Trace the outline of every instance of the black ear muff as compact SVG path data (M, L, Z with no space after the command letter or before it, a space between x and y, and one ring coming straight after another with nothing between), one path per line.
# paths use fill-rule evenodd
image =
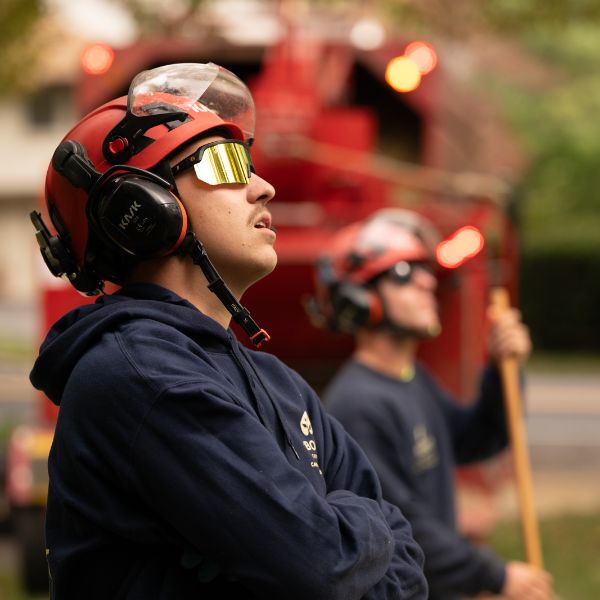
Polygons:
M64 140L56 149L52 158L52 167L75 187L84 189L88 194L86 211L91 229L105 244L138 258L148 258L167 255L175 251L182 244L188 229L187 213L180 200L172 193L173 185L161 177L147 170L126 165L115 165L103 174L96 170L83 145L75 140Z
M349 333L354 333L361 327L377 323L381 320L382 310L381 301L375 293L364 286L346 281L339 281L329 257L323 255L316 264L318 283L318 287L320 291L307 308L312 319L315 323L335 331Z
M330 297L334 315L333 324L336 330L348 333L354 333L360 328L376 322L381 314L381 304L376 294L362 286L347 282L343 282L331 288Z
M139 258L150 258L168 255L176 250L182 243L188 230L187 214L180 200L170 191L171 185L165 180L150 172L130 167L120 166L118 175L100 184L96 190L92 190L87 207L88 218L92 228L102 241L116 247L127 254Z

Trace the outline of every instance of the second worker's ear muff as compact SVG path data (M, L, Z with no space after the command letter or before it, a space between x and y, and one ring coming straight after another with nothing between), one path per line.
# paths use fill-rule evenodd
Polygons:
M346 281L339 281L335 275L331 261L328 257L321 257L317 265L317 273L319 280L325 291L323 301L328 305L321 311L322 321L330 330L347 333L354 333L362 327L378 324L381 320L383 313L381 301L375 292L362 285Z
M102 242L131 256L145 259L171 254L181 245L188 231L188 219L184 206L172 191L173 185L161 177L147 170L127 165L115 165L103 174L96 170L82 145L74 140L64 140L55 151L52 161L54 169L69 180L74 187L83 188L88 194L86 212L91 229Z
M375 293L363 286L347 282L343 282L333 286L330 290L330 300L333 313L332 318L334 328L338 331L352 334L362 327L376 324L380 321L382 313L381 301Z

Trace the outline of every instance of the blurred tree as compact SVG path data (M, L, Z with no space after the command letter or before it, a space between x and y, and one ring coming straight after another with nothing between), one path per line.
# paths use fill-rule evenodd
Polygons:
M0 5L0 38L2 42L0 46L0 94L6 94L12 91L19 91L29 84L28 78L31 74L32 69L40 50L28 42L30 34L44 12L43 0L1 0Z
M515 130L525 145L531 157L531 164L520 186L520 212L525 252L549 248L572 252L593 251L600 254L600 195L596 191L600 185L600 121L597 117L600 112L600 73L597 67L600 54L600 24L596 21L574 21L558 28L550 35L531 30L522 36L526 51L555 66L555 78L542 86L519 86L498 80L494 82L496 91Z
M130 12L138 27L142 37L159 33L166 36L173 35L180 35L184 29L194 27L197 34L202 33L203 25L199 19L201 7L205 4L205 0L174 0L168 3L154 0L122 0L121 4Z
M548 31L574 21L587 22L600 17L600 4L595 0L487 0L483 2L474 2L470 0L382 0L362 3L369 6L382 5L394 16L395 23L419 28L448 38L462 38L475 34L497 32L507 35L536 30Z

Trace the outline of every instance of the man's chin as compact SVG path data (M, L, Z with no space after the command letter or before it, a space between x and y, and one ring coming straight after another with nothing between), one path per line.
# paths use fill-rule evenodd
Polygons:
M431 324L424 329L424 339L432 339L439 336L441 334L442 328L440 322L435 323Z
M414 324L411 326L401 323L393 323L389 322L382 323L379 327L392 333L400 338L411 338L424 341L437 337L441 332L441 325L437 321L430 324L420 325Z
M275 269L277 265L277 255L273 252L271 256L264 257L264 260L256 262L244 269L243 276L245 276L248 282L247 289L255 283L272 273Z
M420 327L416 327L412 330L414 335L418 338L422 340L428 340L433 339L439 336L442 330L441 324L437 321L429 324L424 325Z
M272 248L272 254L266 258L260 266L261 273L258 278L262 278L272 273L275 269L278 263L278 259L277 255Z

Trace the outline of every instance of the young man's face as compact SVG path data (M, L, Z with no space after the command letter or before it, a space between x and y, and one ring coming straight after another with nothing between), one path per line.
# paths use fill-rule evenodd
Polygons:
M204 245L209 256L223 278L232 289L242 292L254 282L271 272L276 265L277 257L274 247L276 235L270 228L272 218L266 206L275 194L274 188L265 180L253 173L248 184L224 184L211 186L197 179L193 168L177 176L177 186L188 215L193 230ZM172 160L173 165L205 144L223 139L219 136L210 136L202 139L188 146Z
M422 266L414 265L411 270L411 275L408 281L403 283L390 276L383 275L377 283L377 289L381 297L389 319L397 326L414 332L416 336L426 338L437 335L440 330L440 324L436 296L437 280L435 275L428 269Z

